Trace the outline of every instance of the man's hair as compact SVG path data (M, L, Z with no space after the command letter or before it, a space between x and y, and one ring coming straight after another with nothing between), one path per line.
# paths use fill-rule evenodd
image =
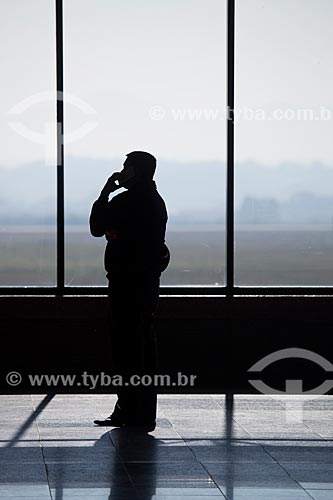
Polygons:
M126 156L129 161L133 166L136 174L139 177L153 179L154 174L156 169L156 158L148 152L138 151L134 151L127 154Z

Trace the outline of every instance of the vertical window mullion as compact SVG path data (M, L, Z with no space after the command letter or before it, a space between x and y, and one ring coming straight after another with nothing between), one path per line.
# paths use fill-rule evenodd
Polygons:
M234 288L234 111L235 67L235 0L227 0L227 181L226 204L226 295L232 295Z
M56 4L56 78L57 84L56 88L57 106L57 159L57 260L56 264L57 274L57 294L62 295L64 288L65 273L64 260L64 139L64 111L63 88L63 4L62 0L55 0Z

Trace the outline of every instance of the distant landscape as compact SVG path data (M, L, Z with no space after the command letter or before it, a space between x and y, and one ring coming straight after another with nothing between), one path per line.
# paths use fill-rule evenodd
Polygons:
M236 166L236 189L235 280L238 285L285 286L333 286L333 168L319 164L301 165L285 164L270 168L251 163ZM225 279L225 165L217 162L185 164L178 164L160 161L156 178L157 186L167 205L169 214L168 230L166 240L172 255L172 261L162 280L163 285L224 285ZM51 167L36 163L15 168L0 168L1 193L0 198L0 286L55 285L55 212L55 170ZM66 282L70 285L106 285L103 267L104 238L93 238L89 233L88 220L91 206L107 178L112 172L121 168L121 161L105 161L74 158L68 158L66 162Z
M333 224L333 167L315 163L304 165L284 163L271 168L249 162L236 164L235 187L235 217L238 224ZM168 208L170 224L220 224L225 222L225 210L226 168L223 162L178 163L161 160L158 164L156 180L159 191L164 198ZM24 225L54 223L56 210L56 167L39 163L33 163L14 167L0 166L0 224L5 226L13 224ZM87 223L91 206L109 175L122 168L122 160L101 160L70 157L66 159L65 186L66 223L71 225Z

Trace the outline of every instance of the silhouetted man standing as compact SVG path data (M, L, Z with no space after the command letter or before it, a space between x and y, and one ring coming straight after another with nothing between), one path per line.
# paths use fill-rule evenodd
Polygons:
M152 327L159 296L160 275L168 265L171 256L164 240L168 215L165 204L158 192L153 178L156 167L156 159L147 152L136 151L128 154L123 166L123 171L112 174L103 188L98 199L94 202L90 217L90 230L92 235L96 237L106 236L107 244L104 263L109 283L109 293L111 352L115 373L122 375L127 382L132 375L153 375L156 370L156 339ZM112 414L104 420L95 420L95 424L116 426L129 425L142 425L154 429L156 419L157 391L155 386L129 386L119 388L117 393L118 399ZM125 187L125 191L108 200L110 193L121 187Z

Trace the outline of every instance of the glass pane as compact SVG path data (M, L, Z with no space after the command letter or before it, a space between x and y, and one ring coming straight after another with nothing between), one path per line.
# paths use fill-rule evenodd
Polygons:
M333 14L333 2L328 0L237 0L236 107L236 219L235 280L237 285L316 286L333 284L333 160L332 137L333 100L332 94L333 78L332 52L333 36L331 22Z
M54 0L2 0L0 6L1 30L0 39L1 67L0 126L1 142L0 189L0 286L47 285L55 285L55 175L56 171L55 144L55 36Z
M225 273L224 253L225 183L225 95L226 67L225 44L225 2L220 0L170 0L166 2L151 0L70 0L65 3L66 176L66 283L70 285L106 285L103 261L105 238L94 238L89 234L88 220L92 203L97 197L108 176L121 168L126 154L135 150L148 151L157 157L158 164L155 178L159 192L165 200L169 214L166 242L170 249L172 258L169 268L163 275L163 285L224 285Z

